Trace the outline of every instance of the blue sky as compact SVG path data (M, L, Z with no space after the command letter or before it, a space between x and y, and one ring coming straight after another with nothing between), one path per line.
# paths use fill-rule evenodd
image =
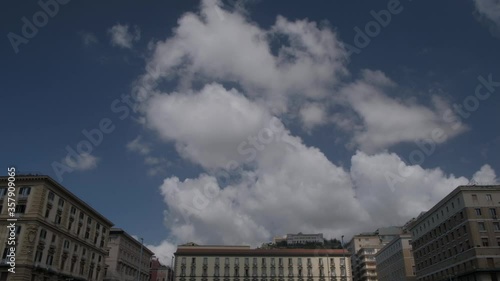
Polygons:
M144 238L160 256L169 257L175 244L190 241L209 243L259 244L287 232L322 231L329 238L404 222L433 205L456 186L471 181L488 184L497 182L496 173L500 170L499 93L500 6L494 0L456 1L307 1L155 1L147 4L130 1L82 2L61 0L24 3L9 1L1 13L2 100L3 130L0 151L0 164L6 169L13 164L19 172L49 174L127 232ZM81 142L92 143L82 131L90 132L96 138L90 148ZM44 16L43 3L49 3L50 16ZM78 151L68 159L68 149Z

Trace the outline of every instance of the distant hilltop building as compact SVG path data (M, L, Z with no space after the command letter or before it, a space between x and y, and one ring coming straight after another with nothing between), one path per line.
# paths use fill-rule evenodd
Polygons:
M323 235L322 233L316 234L304 234L300 232L297 234L288 234L286 235L286 239L287 245L301 244L312 243L317 243L324 244L324 240Z
M273 237L273 244L277 244L279 243L286 242L287 240L286 236L277 236Z

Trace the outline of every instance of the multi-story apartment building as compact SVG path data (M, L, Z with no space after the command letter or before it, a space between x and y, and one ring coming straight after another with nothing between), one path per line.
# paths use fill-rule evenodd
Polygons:
M248 246L201 246L191 244L179 246L175 254L175 281L343 281L351 280L350 266L347 251L337 249L252 249Z
M403 234L394 239L378 251L375 256L376 260L377 277L379 281L416 281L415 272L415 266L411 242L411 234Z
M304 234L300 232L297 234L287 234L286 238L287 244L288 245L300 244L313 243L317 243L324 244L324 240L323 235L322 233L316 234Z
M118 228L112 228L110 231L108 244L109 254L105 261L106 265L105 281L130 281L134 280L141 281L148 281L150 278L150 261L154 254L154 253L123 230Z
M409 227L413 237L412 241L415 259L417 279L422 281L433 280L500 280L500 185L493 186L459 186L428 211L416 218Z
M6 262L10 246L6 243L9 236L7 225L12 223L6 219L11 218L7 203L7 177L0 177L0 245L0 249L3 253L0 265L0 280L30 280L34 281L63 280L103 280L104 270L104 263L109 232L113 224L91 207L54 180L47 176L17 176L15 181L16 187L15 195L16 205L13 217L17 218L16 225L16 249L15 274L8 272L9 266Z
M388 227L386 228L381 228L373 232L355 235L347 245L347 249L351 254L351 262L353 278L354 281L363 281L368 280L373 281L377 280L376 262L375 255L382 247L397 237L402 233L402 227Z

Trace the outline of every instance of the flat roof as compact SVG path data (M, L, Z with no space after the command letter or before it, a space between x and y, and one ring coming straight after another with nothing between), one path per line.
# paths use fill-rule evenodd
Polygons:
M428 211L420 213L420 214L415 220L411 220L407 227L411 232L419 224L430 216L454 196L463 191L485 191L483 192L492 191L500 191L500 185L462 185L457 187L437 203L430 209Z
M144 250L148 252L153 256L156 254L149 249L142 243L140 242L129 234L124 230L120 228L112 228L110 231L110 235L115 234L115 235L118 234L122 235L133 241L137 246L141 247L142 244L143 250Z

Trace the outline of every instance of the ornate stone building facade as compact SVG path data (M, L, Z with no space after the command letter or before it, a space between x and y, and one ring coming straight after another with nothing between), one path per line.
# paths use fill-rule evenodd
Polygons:
M0 280L18 281L81 280L103 280L109 230L113 224L91 207L54 180L47 176L17 176L15 196L16 204L14 217L17 218L16 227L16 248L15 273L7 272L10 267L7 263L8 248L7 241L10 234L7 227L9 215L7 201L7 177L0 177L0 249L3 253L0 263Z

